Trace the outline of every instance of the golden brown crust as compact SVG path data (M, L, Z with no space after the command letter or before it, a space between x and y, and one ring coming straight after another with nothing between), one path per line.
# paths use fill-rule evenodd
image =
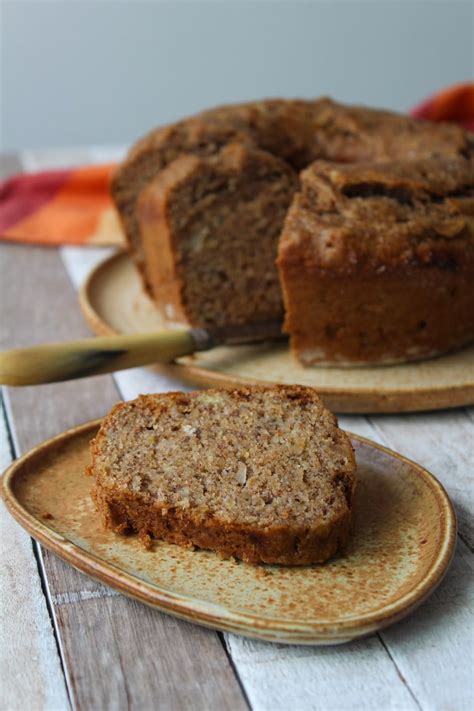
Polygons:
M136 401L116 405L105 419L91 447L92 460L89 472L95 479L93 495L105 525L119 533L135 531L146 541L149 536L188 546L196 546L213 549L226 557L233 556L247 561L298 565L322 562L344 548L349 534L354 487L355 460L351 445L345 433L338 429L335 417L326 411L313 389L296 386L256 387L230 390L211 390L204 393L171 393L164 395L142 396ZM302 433L321 440L325 463L315 458L308 442L305 463L306 477L315 466L313 488L306 492L296 473L302 457L289 453L296 474L288 473L283 462L283 480L274 473L268 477L258 468L252 472L252 463L259 461L259 450L256 445L247 461L250 480L236 482L226 474L223 480L219 479L220 466L211 468L206 477L207 493L200 499L194 497L193 487L202 475L185 471L184 460L178 457L163 463L157 449L153 467L164 466L170 477L167 484L163 484L163 476L146 468L146 444L155 432L159 441L170 439L181 452L188 450L193 470L203 465L196 453L212 449L213 423L230 419L232 410L238 457L245 457L245 448L253 448L254 428L273 427L279 411L283 412L282 426L291 412L291 432L300 427L299 439L293 440L291 435L272 453L272 471L276 472L281 458L287 456L292 440L301 443ZM184 448L179 438L191 429L193 411L200 416L200 429L209 428L210 439L201 450L189 440ZM271 497L281 503L264 505L265 512L258 513L260 490L273 486ZM220 430L227 466L233 458L229 430ZM302 500L312 491L321 498L305 505L291 503L297 491ZM279 499L283 491L293 491L287 503ZM183 483L190 501L183 502ZM309 505L314 506L314 512L301 513ZM242 417L237 416L238 408L247 408ZM176 467L176 476L168 473L171 465ZM205 417L214 407L214 416ZM267 420L262 413L268 407ZM241 430L245 421L248 432ZM170 427L165 421L171 416ZM249 483L255 477L254 487Z
M301 174L301 192L297 194L288 213L280 243L279 262L344 274L365 271L378 273L381 266L385 272L393 269L432 265L444 268L459 266L474 259L474 162L461 159L432 159L410 163L396 162L375 164L343 165L317 161Z
M302 174L302 190L295 198L288 214L280 242L278 262L286 309L285 330L290 333L294 352L307 365L324 362L347 363L387 363L424 358L458 348L474 339L474 227L473 162L460 159L433 159L411 163L367 164L342 166L318 161Z
M192 514L175 509L166 509L165 514L159 505L151 506L147 500L141 501L139 495L133 496L119 492L105 490L95 485L92 492L97 509L101 515L104 526L120 534L137 532L145 542L149 536L187 547L196 547L213 550L226 558L233 557L255 564L260 563L294 565L306 565L323 562L344 550L349 538L351 523L351 510L344 511L329 527L324 525L311 529L286 526L267 530L256 527L225 523L212 519L195 519Z

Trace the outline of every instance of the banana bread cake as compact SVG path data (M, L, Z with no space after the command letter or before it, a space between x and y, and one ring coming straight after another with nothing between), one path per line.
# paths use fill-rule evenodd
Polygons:
M135 146L112 180L111 191L125 230L132 255L141 274L144 285L162 311L168 311L170 320L197 326L209 324L281 319L283 298L269 255L274 251L290 193L295 190L296 175L319 160L358 165L403 161L409 164L428 159L437 160L440 173L446 160L467 161L473 156L474 141L471 133L456 125L419 121L387 111L339 104L326 98L305 101L276 99L216 108L150 133ZM428 331L424 336L427 347L404 340L396 349L395 359L405 360L447 350L469 339L466 332L460 339L459 329L450 318L439 331L436 342L430 345ZM250 201L246 175L254 183L253 171L258 163L272 185L267 193L261 181ZM398 299L403 297L403 265L399 268L397 285L394 281L387 290L386 304L392 296L392 310L397 308ZM457 290L452 291L453 274L444 282L447 270L438 272L437 288L451 291L452 304L457 304ZM313 338L314 357L305 357L306 365L335 356L337 362L346 358L332 349L320 358ZM189 249L196 233L192 221L196 218L203 236L208 228L215 236L196 240L197 249ZM353 351L349 361L371 362L370 346L358 355ZM358 299L364 311L370 310L371 295L365 303L363 284ZM203 181L210 186L216 177L216 190L207 190L204 203L200 192ZM385 343L373 349L375 361L379 360ZM330 320L338 324L345 319L344 311L334 320L334 309ZM358 312L352 307L353 330L357 328ZM319 302L314 302L303 313L318 311ZM295 313L285 321L291 331L295 322ZM317 296L317 286L306 291L308 298ZM227 205L228 221L219 229ZM388 214L379 210L377 219L384 220ZM361 322L359 330L365 339L366 327ZM278 200L271 198L272 189L279 191ZM177 227L178 212L185 231ZM468 186L473 186L472 162ZM385 277L378 271L380 283L389 276ZM426 203L426 212L436 202ZM272 221L271 204L276 207ZM268 212L259 214L259 205ZM237 160L237 144L242 152ZM321 227L313 219L314 230ZM174 225L169 219L174 211Z
M474 220L473 161L454 158L392 163L339 165L315 161L301 176L301 190L296 196L288 213L279 245L278 262L286 309L285 330L291 334L292 347L302 363L388 363L423 358L460 346L474 339Z
M187 322L195 326L221 325L282 319L283 311L281 292L275 261L278 240L289 205L298 186L297 175L288 164L266 152L236 144L230 144L215 155L205 157L183 156L170 163L140 194L137 211L143 250L148 269L150 288L165 320L180 323Z
M346 434L338 428L336 418L326 410L312 389L295 386L257 387L141 396L134 401L117 405L104 420L91 448L90 474L94 477L93 496L106 526L119 533L136 531L146 540L153 537L186 546L196 546L217 551L225 557L236 557L246 561L298 565L322 562L342 550L348 538L355 482L355 461L352 446Z

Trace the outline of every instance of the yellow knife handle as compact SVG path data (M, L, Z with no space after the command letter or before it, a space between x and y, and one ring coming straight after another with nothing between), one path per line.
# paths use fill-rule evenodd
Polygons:
M122 335L85 339L68 342L17 349L0 353L0 384L20 386L67 380L111 372L154 363L168 363L181 356L187 355L210 346L205 337L208 333L182 329L140 334ZM198 335L201 339L193 337L193 333Z

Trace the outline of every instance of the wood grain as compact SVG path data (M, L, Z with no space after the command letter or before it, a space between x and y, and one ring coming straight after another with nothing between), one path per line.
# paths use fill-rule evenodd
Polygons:
M0 522L2 537L2 565L0 569L0 628L2 632L2 643L0 647L0 685L3 707L14 711L26 709L67 709L69 704L67 691L53 629L42 588L42 581L39 573L32 540L9 515L2 504L0 508ZM4 408L0 407L0 470L3 471L13 456L7 423L4 417ZM0 175L2 179L22 170L17 154L3 154L0 161ZM26 684L24 670L28 659L34 659Z
M394 709L411 711L419 708L409 689L401 680L378 637L374 637L342 647L315 648L293 647L289 648L241 639L230 635L227 639L232 656L246 689L253 708L262 711L283 711L289 709L319 711L355 709L388 711Z
M72 700L76 708L87 709L154 708L156 703L163 708L190 708L191 688L194 708L240 709L247 707L239 685L217 634L176 621L171 622L161 615L125 598L105 595L102 588L93 583L88 586L93 595L83 596L83 577L45 550L43 560L50 600L60 601L53 608ZM0 319L3 325L1 346L10 348L53 339L59 340L86 335L72 289L57 251L35 247L4 244L2 248L2 289ZM80 422L103 415L119 397L110 375L80 381L8 390L9 406L19 450L23 452L44 439Z
M474 696L473 657L474 613L474 576L473 555L462 541L458 541L457 553L445 579L441 585L421 608L411 618L384 631L382 638L401 676L406 680L422 709L454 709L458 711L471 709Z
M470 665L459 660L472 659L472 636L474 632L474 588L472 542L472 462L474 458L474 422L467 411L461 409L449 412L427 413L399 416L383 416L364 418L343 417L341 425L394 449L429 469L443 484L450 495L457 511L461 539L458 544L454 560L445 580L431 598L409 620L382 631L381 638L404 680L408 683L422 708L443 708L469 709L472 702L474 687Z
M22 711L26 709L67 709L69 705L66 687L52 627L30 537L16 523L1 504L0 509L0 527L2 538L2 564L0 568L0 625L2 640L0 647L0 685L3 708L12 711ZM6 422L0 402L0 471L4 470L12 458ZM28 658L34 662L29 666L28 682L25 684L25 662Z
M246 708L230 668L223 672L223 667L228 663L216 633L155 612L136 602L119 595L108 595L98 598L82 595L79 603L69 595L70 603L63 598L55 610L60 628L63 647L75 650L75 660L71 658L70 683L73 698L78 699L78 708L107 710L126 709L190 709L226 709L230 710Z

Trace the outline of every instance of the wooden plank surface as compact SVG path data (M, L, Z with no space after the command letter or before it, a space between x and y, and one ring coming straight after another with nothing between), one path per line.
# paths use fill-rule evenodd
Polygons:
M399 676L398 672L377 636L340 647L313 648L297 647L288 648L245 640L229 635L228 643L235 663L246 689L253 707L262 711L273 711L290 709L320 711L350 709L356 710L385 711L399 710L408 711L420 708L408 687Z
M462 408L449 411L395 415L369 416L363 428L350 417L341 418L343 425L403 454L424 466L436 476L445 487L455 506L458 518L460 535L453 563L441 585L416 614L383 632L381 637L402 676L410 686L422 708L440 708L467 709L471 707L474 696L473 676L474 600L474 588L472 544L473 474L474 450L474 423L468 410Z
M472 709L474 700L474 622L473 618L474 602L474 563L472 553L460 539L453 563L441 585L421 608L406 620L384 631L383 639L401 675L408 683L421 708L460 711Z
M45 549L42 554L46 585L73 705L79 709L150 709L154 708L187 709L245 709L246 702L218 634L162 615L122 596L110 595L106 589L81 575ZM74 294L57 250L10 244L1 244L1 270L0 321L2 325L0 347L9 348L42 341L61 340L86 335ZM81 381L7 390L8 409L18 450L22 452L44 439L68 427L104 414L119 397L111 376L102 376Z
M0 568L0 627L2 638L0 649L0 684L2 707L11 711L22 711L26 709L65 709L69 707L68 696L60 659L38 568L33 541L10 516L2 503L0 507L0 520L2 564ZM13 446L7 424L3 399L0 394L0 472L6 468L14 456ZM0 177L3 178L20 170L21 166L16 153L0 157ZM27 683L25 683L25 665L28 660L32 660L29 670Z
M1 503L0 508L0 520L2 563L0 567L0 627L2 638L0 649L0 684L2 708L11 711L22 711L26 709L65 709L69 706L67 692L53 630L46 603L31 539L16 523ZM7 467L13 456L3 409L0 402L0 472ZM25 683L25 666L29 659L28 683Z
M73 698L79 699L78 708L96 710L135 709L139 710L166 709L206 710L215 708L229 710L247 708L237 686L224 651L216 633L159 613L123 596L88 597L82 594L80 603L75 596L70 603L63 598L55 609L60 627L63 646L80 652L80 658L70 659L70 681ZM78 635L85 640L80 646L75 639Z

